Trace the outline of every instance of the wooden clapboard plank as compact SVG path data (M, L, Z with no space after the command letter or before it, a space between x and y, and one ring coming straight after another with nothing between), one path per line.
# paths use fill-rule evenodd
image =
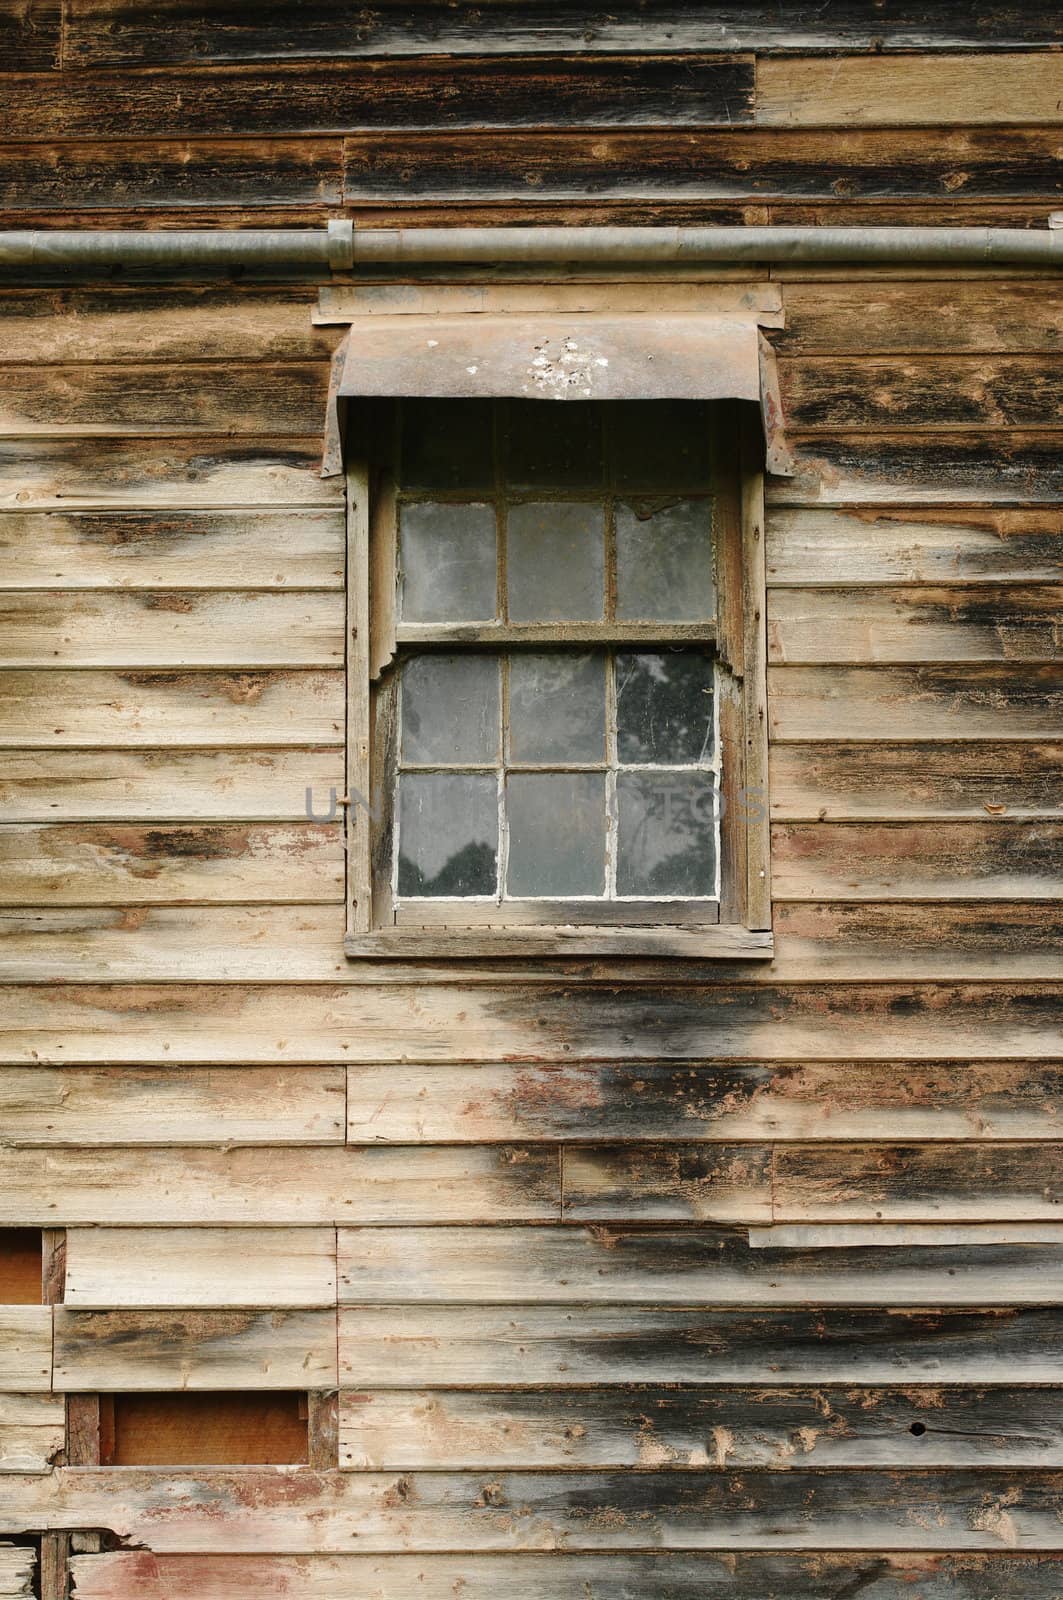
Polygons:
M770 1146L701 1144L695 1147L675 1145L565 1148L561 1152L563 1179L563 1214L566 1219L669 1219L677 1217L697 1221L765 1223L774 1220L772 1181L773 1154Z
M334 1310L298 1309L261 1312L244 1310L96 1311L55 1308L54 1389L74 1392L237 1389L266 1390L327 1386L336 1382L336 1335Z
M850 432L800 434L792 429L788 436L797 467L792 478L770 480L765 489L770 507L864 504L945 505L968 502L981 506L1058 504L1063 497L1063 475L1057 438L1051 433L996 428L979 435L973 432L946 434L913 428L873 434Z
M205 1394L176 1393L119 1394L112 1397L108 1409L114 1437L102 1465L127 1468L132 1466L285 1465L308 1463L308 1395L294 1391L221 1393L216 1391Z
M559 1153L546 1147L421 1148L417 1149L259 1148L117 1147L110 1148L8 1149L0 1152L0 1223L40 1216L51 1226L228 1224L238 1226L332 1224L338 1221L393 1222L549 1220L560 1215Z
M1000 585L988 590L983 586L856 587L842 588L773 588L768 599L768 657L773 663L1015 661L1047 662L1063 656L1063 588L1058 585Z
M170 362L112 365L92 362L68 366L0 366L0 436L11 438L39 435L52 438L86 436L215 433L225 430L232 434L308 434L323 421L329 366L324 358L317 363L205 362L192 365Z
M50 1306L0 1305L0 1390L28 1393L47 1392L51 1386L52 1364L52 1310Z
M168 508L182 513L195 508L224 507L243 508L266 505L312 508L343 505L336 480L320 478L321 442L317 429L313 437L232 441L227 437L179 439L0 439L0 506L16 510L55 509L67 512L81 508L120 509Z
M61 0L3 0L0 9L0 72L48 70L60 66L63 18Z
M913 508L905 511L877 507L841 510L778 507L767 521L767 574L769 585L853 585L883 583L927 584L1059 581L1059 513L1041 510Z
M0 1595L7 1600L32 1600L37 1591L35 1584L38 1565L37 1551L34 1545L28 1544L19 1546L0 1543Z
M777 667L769 669L769 715L772 737L777 740L835 740L840 732L848 741L955 740L1055 739L1059 734L1059 716L1063 703L1063 674L1056 665L963 665L912 667Z
M619 1227L532 1227L340 1228L338 1241L340 1303L369 1305L433 1301L481 1305L534 1303L711 1306L905 1306L1055 1304L1063 1281L1063 1228L1043 1223L1024 1225L1022 1242L999 1243L993 1230L969 1226L952 1229L952 1243L919 1242L919 1229L907 1229L904 1244L879 1243L873 1228L861 1242L812 1246L775 1246L776 1229ZM832 1151L817 1152L826 1167Z
M551 1386L560 1389L596 1384L643 1383L735 1384L824 1383L1013 1383L1019 1370L1027 1384L1060 1383L1063 1373L1058 1338L1058 1313L1049 1308L935 1311L825 1308L814 1311L714 1311L630 1306L400 1307L393 1306L340 1309L340 1383L355 1388Z
M832 1146L830 1150L784 1145L776 1146L773 1179L774 1216L779 1221L910 1220L1051 1220L1059 1217L1063 1194L1058 1179L1060 1152L1058 1145L968 1145ZM572 1188L566 1160L566 1206ZM577 1196L573 1195L575 1215L581 1214Z
M614 983L610 988L551 985L453 987L248 985L8 986L0 1016L0 1062L19 1064L151 1064L161 1058L187 1063L478 1061L757 1059L803 1061L923 1056L941 1060L1043 1059L1058 1047L1059 984L735 985L644 990Z
M900 901L882 904L860 900L775 902L775 957L763 977L802 981L821 981L829 977L858 979L1020 977L1052 979L1063 964L1063 911L1037 900L1017 904L986 896L983 878L968 880L966 892L985 896L984 903L935 899L930 903ZM811 883L811 863L806 859L799 864L804 885ZM934 877L933 896L948 892L949 885ZM904 881L907 893L924 864L920 863ZM852 895L853 874L849 873L845 893Z
M66 1429L65 1405L62 1397L49 1394L0 1394L0 1474L22 1473L37 1474L48 1472L55 1458L65 1445ZM3 1550L0 1546L0 1574L2 1569ZM0 1595L6 1593L0 1579Z
M1063 889L1058 866L1063 823L995 820L936 823L931 830L922 823L823 822L775 824L772 831L773 892L782 899L1017 899L1058 899Z
M944 355L895 355L823 356L781 360L779 374L785 416L790 427L806 430L921 428L927 430L1058 427L1062 416L1059 364L1057 355L992 356L951 353Z
M580 1392L493 1391L489 1394L437 1391L340 1393L341 1467L353 1471L607 1469L736 1469L1010 1467L1058 1468L1063 1462L1063 1394L1058 1390L944 1388L876 1391L837 1389L647 1389Z
M190 667L337 666L343 662L343 607L339 594L304 591L255 591L228 593L162 589L130 592L64 594L33 590L0 594L0 627L4 631L0 662L4 667Z
M0 827L1 901L6 904L119 902L128 906L209 899L274 901L295 898L304 901L343 899L343 852L338 823L321 823L140 828L136 826L69 824L54 827L19 824Z
M219 1072L206 1067L91 1068L0 1068L0 1124L12 1145L110 1145L120 1129L122 1144L322 1144L344 1142L345 1076L343 1067L231 1067Z
M315 1473L304 1468L184 1470L179 1505L161 1470L131 1468L119 1473L66 1469L52 1478L12 1480L9 1516L36 1525L117 1527L125 1537L156 1552L300 1553L387 1552L564 1548L568 1550L723 1549L1000 1551L1002 1517L1012 1549L1054 1551L1058 1545L1058 1501L1063 1475L1048 1471L821 1472L809 1469L774 1472L497 1474L425 1473L397 1483L394 1474Z
M127 1307L328 1307L336 1302L335 1234L333 1229L181 1229L96 1228L67 1230L67 1270L64 1304L76 1310Z
M324 135L363 129L499 128L556 126L605 127L649 125L732 126L753 121L753 59L751 55L655 52L651 54L598 56L589 52L542 61L534 56L509 58L502 73L493 59L452 61L444 57L363 62L322 61L309 68L296 65L155 74L68 74L60 83L28 75L8 79L0 128L3 139L24 138L30 126L35 139L87 140L197 136L258 136L271 142L287 136ZM1039 57L1020 56L1018 62L1033 68L1035 90L1042 78ZM1033 113L1026 122L1058 120Z
M332 748L181 750L168 749L38 750L6 749L0 773L0 807L7 822L96 822L305 821L307 787L315 815L324 815L330 807L329 789L342 796L343 754L335 744ZM297 675L288 682L294 687L308 680ZM297 707L292 706L292 721L298 721Z
M924 1139L1052 1138L1063 1110L1063 1085L1056 1062L847 1062L803 1062L774 1067L765 1063L609 1063L434 1065L429 1069L392 1064L350 1066L347 1075L349 1138L354 1142L472 1142L505 1139L643 1140L856 1140L894 1137Z
M1057 57L1050 53L1016 52L1005 57L943 54L897 58L878 56L767 58L757 64L756 119L758 125L786 127L860 126L1000 125L1059 121L1063 110L1063 82Z
M0 746L27 748L114 746L218 746L335 744L341 742L344 724L343 675L340 671L263 670L239 672L141 672L132 669L124 672L78 671L40 673L31 670L0 672Z
M773 817L783 821L831 820L984 819L994 817L1056 818L1060 810L1058 775L1063 758L1063 744L1023 742L919 744L852 742L845 741L813 744L775 744L771 750L771 801Z
M816 1554L809 1557L732 1552L583 1555L558 1552L509 1555L273 1556L167 1556L125 1551L72 1558L79 1600L127 1600L132 1592L141 1600L267 1600L290 1591L306 1600L336 1600L337 1595L374 1595L383 1600L452 1600L456 1586L464 1600L495 1600L500 1593L518 1593L526 1600L557 1600L577 1593L584 1600L618 1600L619 1595L644 1600L758 1600L781 1594L792 1600L823 1600L824 1594L874 1585L877 1600L910 1600L916 1584L930 1597L936 1585L945 1600L1057 1600L1063 1576L1063 1557L1053 1554Z
M75 590L81 588L179 589L340 588L343 582L343 516L331 510L273 512L267 508L249 512L160 512L0 513L0 588Z
M958 280L936 282L844 282L786 281L784 288L786 327L770 337L781 354L798 355L888 353L1052 353L1063 349L1063 300L1057 282Z

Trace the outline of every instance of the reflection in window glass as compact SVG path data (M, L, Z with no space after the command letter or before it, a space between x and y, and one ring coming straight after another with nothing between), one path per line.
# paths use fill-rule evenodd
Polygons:
M616 660L617 744L620 763L696 764L712 759L714 721L713 700L714 675L712 661L700 651L678 649L666 651L620 651Z
M558 652L514 652L510 658L510 760L516 764L603 762L605 755L606 653Z
M715 600L712 566L712 513L708 499L682 501L664 507L654 503L618 505L616 513L617 576L616 617L625 620L700 621L714 616Z
M620 896L669 897L708 897L714 895L716 875L713 781L712 773L643 768L637 771L621 771L617 777L617 891Z
M404 895L442 897L492 896L497 888L498 784L494 774L402 773L399 782L399 833L398 892Z
M440 490L490 491L494 484L494 445L493 406L490 400L406 399L401 402L402 428L401 460L399 477L401 488L425 491Z
M508 864L506 890L509 896L601 896L605 889L606 806L604 773L550 773L515 773L508 776L506 797L509 826Z
M513 506L508 513L507 550L508 613L511 621L568 620L601 620L604 614L604 511L600 504L541 502Z
M504 474L507 487L519 491L532 489L600 491L603 481L602 415L599 407L577 403L558 404L553 402L512 400L508 402L505 432Z
M429 653L409 658L402 671L401 757L404 764L491 765L498 761L500 717L499 666L497 657L466 654Z
M399 610L402 620L415 623L489 621L496 616L496 521L493 507L481 504L412 503L402 505L399 523L400 559Z

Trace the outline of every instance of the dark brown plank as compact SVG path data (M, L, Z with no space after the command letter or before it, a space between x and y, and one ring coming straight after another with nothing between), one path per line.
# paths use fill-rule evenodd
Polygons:
M855 355L896 352L901 358L919 352L959 353L1058 352L1063 348L1063 296L1057 282L1034 279L1028 282L982 281L974 280L895 283L785 281L786 328L772 333L772 344L783 355Z
M1059 812L1059 775L1063 762L1063 745L1031 742L969 743L954 742L939 746L914 743L857 743L846 741L836 743L774 744L771 754L771 798L773 818L789 821L831 820L984 819L988 817L1057 817Z
M41 1305L43 1296L42 1285L42 1234L40 1228L2 1227L0 1231L0 1305Z
M867 435L856 433L790 435L789 441L797 461L794 478L769 480L766 494L771 506L799 506L897 503L901 504L1054 505L1063 500L1063 463L1058 434L999 430L979 434L971 433L944 434L916 431Z
M0 73L50 71L59 67L61 59L62 0L0 0Z
M112 1466L296 1465L308 1463L307 1400L305 1393L221 1393L208 1394L121 1394L113 1396L114 1426L113 1447L102 1464Z
M838 899L1060 899L1063 895L1060 861L1063 823L990 820L937 823L929 829L924 823L809 823L775 824L772 831L772 879L774 894L783 899L803 900Z
M950 352L946 355L832 356L780 361L779 372L785 416L790 427L832 432L842 428L888 429L893 428L946 429L959 427L1040 428L1058 426L1063 418L1063 384L1055 356L1009 356L969 355Z

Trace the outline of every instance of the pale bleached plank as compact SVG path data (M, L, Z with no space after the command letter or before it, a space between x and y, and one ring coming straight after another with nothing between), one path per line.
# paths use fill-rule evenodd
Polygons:
M224 1307L328 1307L336 1302L335 1234L333 1228L275 1229L159 1228L154 1230L105 1228L67 1229L65 1305L74 1309Z
M1012 661L1049 662L1060 659L1063 634L1063 590L1057 585L997 584L990 590L982 585L923 585L802 588L774 587L768 597L768 657L774 664L843 663L928 663Z
M40 1393L49 1391L52 1371L52 1308L48 1306L0 1306L0 1390L29 1393Z
M1054 123L1063 120L1063 75L1054 52L1016 52L1005 55L850 55L813 57L765 56L757 62L756 117L758 124L777 127L948 126Z
M345 1076L343 1067L180 1067L160 1065L140 1068L108 1067L0 1068L0 1121L7 1141L16 1145L111 1145L119 1133L123 1144L214 1145L224 1141L247 1145L344 1143Z
M486 1147L398 1149L290 1148L206 1148L0 1149L0 1222L23 1225L36 1219L49 1226L227 1224L237 1226L332 1224L340 1220L403 1224L409 1222L552 1220L559 1216L560 1184L558 1152L547 1147Z
M336 1382L336 1315L334 1310L212 1311L82 1311L56 1307L53 1388L74 1392L231 1389L278 1390L328 1387Z
M893 510L882 507L831 510L778 507L766 523L768 585L819 585L991 583L1002 581L1057 582L1060 570L1058 516L1056 511L973 508ZM950 296L940 296L927 321L933 326ZM866 314L868 300L880 298L865 289L858 291ZM1023 306L1030 306L1029 287L1023 291Z
M36 1549L31 1545L19 1546L0 1544L0 1595L7 1600L31 1600L35 1593L34 1581L38 1566Z
M782 900L890 900L899 901L1058 900L1063 892L1059 867L1063 822L1029 821L986 817L981 821L940 822L929 828L922 823L799 822L773 825L773 891Z
M792 745L775 743L771 751L771 801L773 817L780 821L843 820L985 820L992 817L1058 818L1060 814L1059 772L1063 762L1063 744L1025 740L990 742L888 743L851 742L846 728L846 740Z
M911 1221L1053 1220L1059 1217L1063 1191L1058 1180L1062 1150L1058 1144L1019 1145L998 1143L983 1145L895 1146L891 1145L835 1146L828 1151L779 1144L775 1151L773 1193L776 1222Z
M880 666L779 666L769 669L769 716L772 737L777 740L805 740L892 741L1057 740L1063 706L1063 671L1057 665L957 665L916 667Z
M0 1474L23 1473L37 1474L49 1471L55 1457L65 1444L66 1422L65 1404L62 1397L49 1394L0 1394ZM2 1551L0 1551L0 1571L2 1571ZM5 1592L0 1581L0 1595Z

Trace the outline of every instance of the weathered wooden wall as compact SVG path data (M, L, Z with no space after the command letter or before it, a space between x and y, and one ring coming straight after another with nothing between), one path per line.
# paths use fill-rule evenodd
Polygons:
M343 512L338 486L317 476L332 331L311 326L312 284L40 287L0 290L0 745L0 964L0 1227L48 1229L51 1304L0 1305L0 1533L106 1531L73 1560L80 1600L264 1600L265 1596L592 1600L835 1600L1049 1600L1063 1591L1063 1429L1060 1015L1060 286L1047 275L778 268L787 325L775 338L797 477L768 491L775 960L770 966L365 968L345 962L340 828L305 819L343 775ZM596 7L518 0L481 5L122 5L119 0L10 0L0 8L0 185L7 225L423 219L1037 222L1058 202L1061 76L1054 8L984 4ZM81 1395L189 1390L338 1393L338 1440L320 1403L310 1464L278 1470L92 1467L80 1446ZM29 1592L26 1548L0 1546L0 1594ZM53 1582L66 1545L44 1551Z

